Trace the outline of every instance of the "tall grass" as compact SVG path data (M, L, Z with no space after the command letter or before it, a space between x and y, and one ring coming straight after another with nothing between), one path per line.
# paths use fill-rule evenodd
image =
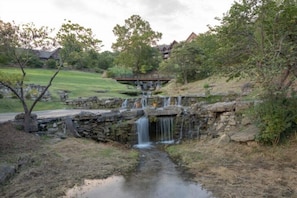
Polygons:
M41 110L63 108L67 107L64 105L60 101L58 92L63 90L68 92L69 99L74 99L80 97L85 98L93 96L96 96L100 98L106 98L117 97L122 98L127 96L120 93L120 92L125 91L131 91L131 89L128 90L126 85L121 84L112 79L108 78L102 78L101 74L95 73L76 71L65 70L61 70L54 80L49 90L52 96L53 101L49 102L40 102L34 110ZM54 74L55 70L43 69L26 69L26 76L25 83L30 84L47 85L52 75ZM17 112L22 111L22 107L17 99L0 99L0 112ZM22 74L20 70L16 68L1 68L1 71L8 73Z

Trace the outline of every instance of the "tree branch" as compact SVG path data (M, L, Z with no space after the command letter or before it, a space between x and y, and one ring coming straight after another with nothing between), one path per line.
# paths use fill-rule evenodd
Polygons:
M51 78L48 84L44 90L42 92L34 101L29 110L29 112L30 114L37 103L44 95L50 86L51 86L52 82L57 75L61 69L61 66L59 66L59 67L52 77Z
M12 86L8 84L3 82L4 81L0 81L0 85L1 84L6 87L11 91L18 97L21 102L23 106L25 112L28 112L28 108L23 97L20 95L19 94L16 89L12 87Z

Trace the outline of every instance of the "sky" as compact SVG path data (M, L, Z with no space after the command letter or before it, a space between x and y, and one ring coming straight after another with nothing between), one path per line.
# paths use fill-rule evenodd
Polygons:
M78 24L86 28L91 28L96 38L101 40L103 45L102 50L111 50L111 45L116 41L116 37L111 30L118 24L122 26L125 24L125 19L129 18L133 15L138 15L144 20L148 22L153 30L162 33L162 38L157 44L169 44L175 40L179 42L186 40L189 35L193 32L197 34L201 33L205 33L208 29L207 25L218 25L219 23L215 18L221 18L230 8L235 0L0 0L0 20L6 22L10 22L14 21L18 24L27 23L34 23L37 27L46 26L59 30L65 19Z

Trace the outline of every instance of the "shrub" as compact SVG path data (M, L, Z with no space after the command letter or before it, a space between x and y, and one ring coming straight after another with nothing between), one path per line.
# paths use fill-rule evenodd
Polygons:
M115 77L126 76L131 76L133 75L133 71L132 73L131 69L126 68L122 67L111 67L113 68L109 68L107 71L107 76L111 78Z
M54 59L50 59L46 61L46 67L50 69L55 69L57 66L57 64L55 60Z
M296 128L297 118L297 100L295 97L287 98L283 95L279 95L277 96L269 96L261 103L255 106L251 114L256 123L260 130L257 140L261 143L265 144L274 145L278 144L282 138L288 133L292 132Z
M32 55L32 57L28 60L27 65L32 68L42 68L44 63L36 56Z

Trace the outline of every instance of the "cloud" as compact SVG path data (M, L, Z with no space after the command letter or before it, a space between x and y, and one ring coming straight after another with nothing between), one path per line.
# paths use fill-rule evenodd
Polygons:
M163 17L168 17L173 16L179 13L181 13L188 10L187 6L186 6L178 0L165 1L155 0L144 0L142 1L141 2L142 6L146 8L146 14L150 16Z
M191 32L200 33L207 31L207 24L214 24L214 17L221 17L223 13L229 9L233 0L41 0L0 0L0 19L7 21L14 21L24 23L32 22L36 24L58 29L64 23L64 19L70 20L74 23L77 23L86 28L91 28L93 32L103 42L107 50L116 39L112 31L116 24L123 25L126 19L135 14L139 15L145 20L149 22L153 30L163 33L163 39L159 42L168 44L174 40L180 41L186 39Z

